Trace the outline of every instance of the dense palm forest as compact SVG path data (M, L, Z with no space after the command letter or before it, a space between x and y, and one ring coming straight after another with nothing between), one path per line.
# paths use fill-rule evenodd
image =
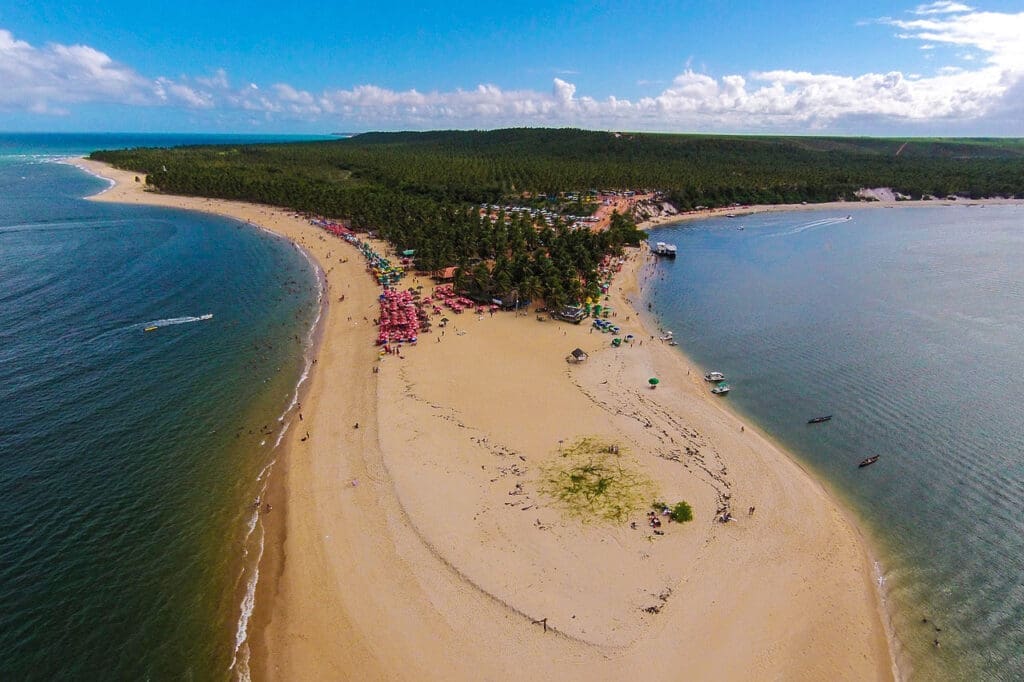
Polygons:
M260 202L344 220L357 230L373 230L400 249L416 249L417 266L427 270L458 264L461 285L484 295L502 295L512 288L557 303L576 300L593 290L599 258L641 238L628 218L618 217L610 231L597 234L570 229L559 223L537 225L519 213L493 221L476 210L479 205L519 203L522 196L611 188L656 190L682 211L701 206L854 200L858 188L887 186L907 196L1024 197L1024 140L749 137L614 133L561 129L510 129L492 131L448 131L417 133L370 133L327 142L97 151L92 158L147 175L147 182L159 191Z

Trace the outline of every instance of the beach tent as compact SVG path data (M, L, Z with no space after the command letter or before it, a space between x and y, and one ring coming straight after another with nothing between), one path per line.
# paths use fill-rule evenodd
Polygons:
M577 348L566 357L567 362L574 363L580 363L584 361L588 358L588 354L581 349Z

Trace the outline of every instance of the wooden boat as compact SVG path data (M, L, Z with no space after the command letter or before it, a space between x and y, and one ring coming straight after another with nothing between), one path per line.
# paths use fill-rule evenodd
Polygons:
M826 422L832 419L832 415L824 415L826 416L821 416L810 419L807 423L810 424L816 424Z
M858 465L859 468L863 468L875 463L879 460L880 455L875 455L862 460Z

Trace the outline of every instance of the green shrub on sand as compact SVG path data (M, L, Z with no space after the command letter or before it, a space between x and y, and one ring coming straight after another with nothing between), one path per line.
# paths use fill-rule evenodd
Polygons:
M670 510L670 518L676 522L690 522L693 518L693 511L691 506L685 501L680 501Z

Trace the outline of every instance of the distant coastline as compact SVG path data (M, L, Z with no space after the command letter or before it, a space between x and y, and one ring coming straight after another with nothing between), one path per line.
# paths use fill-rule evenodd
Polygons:
M244 203L147 193L131 174L91 162L75 162L119 183L99 200L163 205L225 214L276 231L308 250L324 272L327 293L322 341L302 404L303 425L288 432L289 452L272 478L267 531L269 556L252 623L255 671L261 679L301 679L336 676L458 679L521 674L577 679L640 673L653 679L669 678L684 665L694 676L820 678L840 669L855 679L891 679L894 674L869 558L859 534L832 499L783 452L710 399L697 371L675 350L657 342L628 303L640 292L639 269L649 257L645 250L633 251L609 294L619 322L642 342L614 351L604 337L579 327L508 314L482 319L459 317L444 336L430 334L401 358L380 358L372 344L377 292L356 252L288 211ZM654 476L666 495L691 500L698 519L662 539L638 530L583 525L563 518L535 491L535 479L564 443L595 433L632 445L629 462ZM735 510L755 505L758 513L725 525L711 519L723 499ZM567 369L564 354L577 344L592 356L585 365ZM546 399L519 405L523 391L543 394ZM645 386L650 375L663 379L655 392Z
M637 227L645 230L655 227L703 219L737 217L767 213L807 211L825 211L848 212L881 209L939 207L980 207L988 205L1024 205L1024 199L998 198L980 199L911 199L889 200L840 201L814 203L749 205L713 208L662 214L638 220Z

